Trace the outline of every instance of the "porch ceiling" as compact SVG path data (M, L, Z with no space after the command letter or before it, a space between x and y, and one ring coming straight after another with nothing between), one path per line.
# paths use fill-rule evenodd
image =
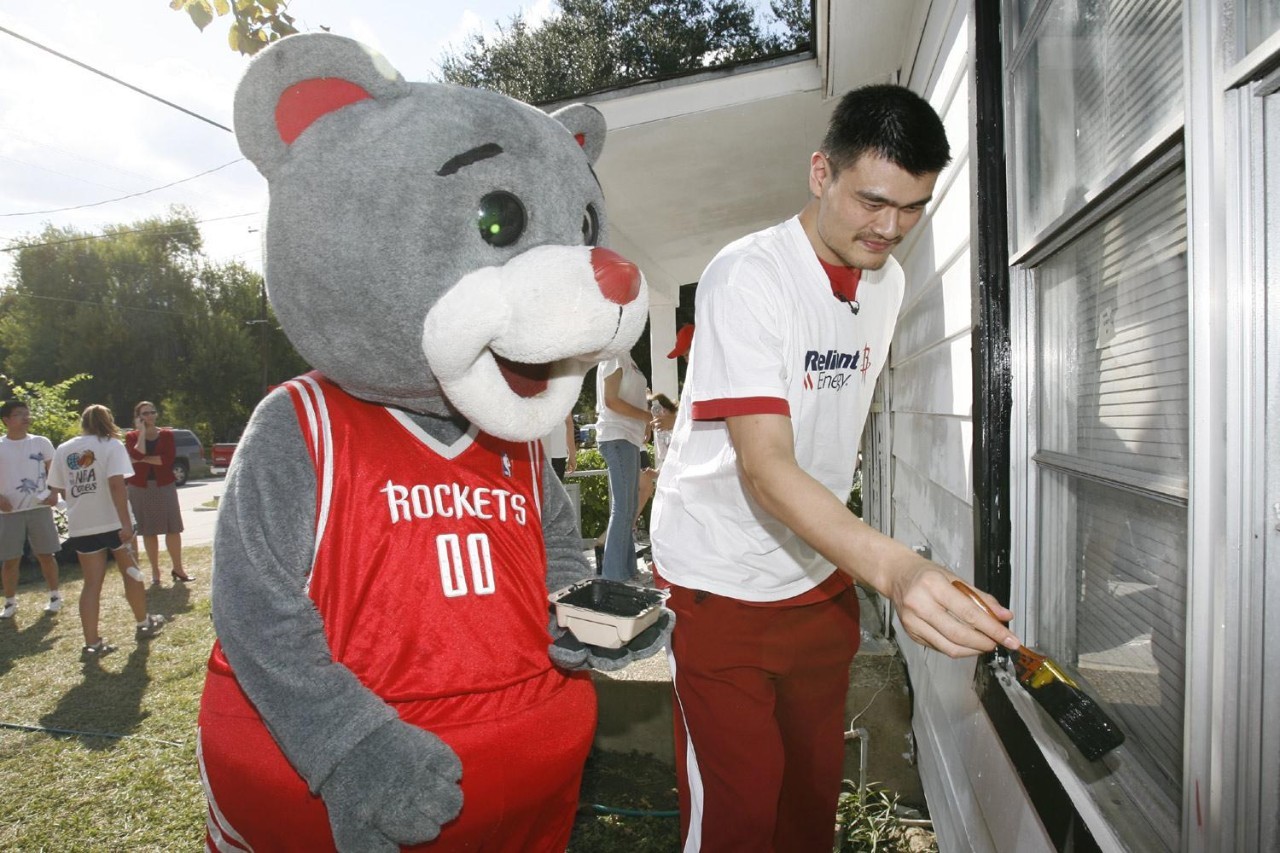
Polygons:
M696 281L707 262L726 242L795 214L807 200L807 161L822 135L836 96L856 85L908 78L929 0L817 0L817 57L790 59L647 84L591 97L590 101L606 116L610 133L596 172L607 196L612 247L640 265L650 284L654 305L678 303L678 286Z

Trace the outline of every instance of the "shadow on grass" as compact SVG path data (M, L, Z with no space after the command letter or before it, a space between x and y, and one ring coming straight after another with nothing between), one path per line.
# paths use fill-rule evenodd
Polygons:
M86 748L93 750L113 749L121 736L134 733L150 713L141 711L142 700L150 680L146 667L151 645L145 641L138 643L129 656L123 669L117 673L104 670L99 660L91 659L84 663L84 680L66 692L52 711L40 718L40 724L54 733L80 736Z
M16 624L22 619L22 614L12 619L0 621L0 678L12 669L16 661L22 658L43 653L53 648L56 639L50 636L58 618L49 612L40 611L39 617L31 621L25 628L19 629Z
M151 587L148 592L148 609L150 613L162 615L170 622L178 615L191 612L194 608L189 584L178 583L171 587Z

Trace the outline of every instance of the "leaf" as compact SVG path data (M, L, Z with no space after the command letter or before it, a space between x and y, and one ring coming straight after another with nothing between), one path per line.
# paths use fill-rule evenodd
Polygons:
M245 53L245 51L241 49L240 42L240 35L238 29L234 26L230 28L228 35L228 43L231 49L241 53Z
M193 22L199 30L203 31L213 20L213 16L207 3L202 0L197 0L197 2L192 2L187 5L186 10Z
M231 10L228 0L214 0L214 7L218 16L226 16Z

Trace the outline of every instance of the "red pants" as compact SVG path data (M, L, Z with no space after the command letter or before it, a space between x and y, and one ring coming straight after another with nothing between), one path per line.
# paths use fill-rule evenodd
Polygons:
M459 817L445 825L435 841L405 849L428 851L542 851L562 853L567 845L577 807L582 772L595 730L595 692L588 677L551 673L498 694L462 697L452 700L396 705L402 720L430 730L455 750L462 762L464 805ZM324 801L310 793L305 782L289 764L234 678L209 670L199 717L199 756L208 804L207 850L308 851L335 850Z
M757 606L705 592L671 586L668 605L678 615L669 651L675 691L675 738L684 851L743 853L771 851L827 853L833 848L835 811L842 776L844 715L850 665L860 639L857 596L852 587L827 601L801 606Z

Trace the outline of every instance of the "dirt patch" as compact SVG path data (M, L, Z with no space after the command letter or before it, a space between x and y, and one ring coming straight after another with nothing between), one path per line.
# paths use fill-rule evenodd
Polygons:
M680 823L678 816L666 816L678 810L675 773L673 768L651 755L636 751L627 753L593 750L587 761L580 797L583 807L576 820L567 853L672 853L680 848ZM624 813L600 813L595 807Z

